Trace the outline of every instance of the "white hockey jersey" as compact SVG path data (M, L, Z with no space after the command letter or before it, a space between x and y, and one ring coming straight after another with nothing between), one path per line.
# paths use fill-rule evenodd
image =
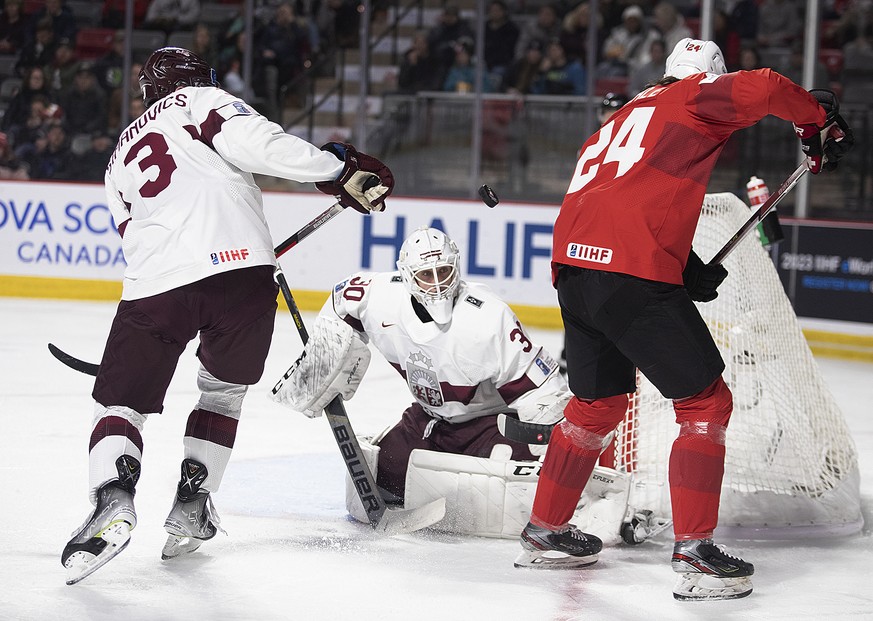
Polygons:
M123 131L109 162L105 177L108 206L121 235L126 262L122 298L128 300L151 296L224 271L275 263L273 242L264 217L261 193L251 173L269 175L304 182L336 179L344 164L333 155L284 132L281 127L254 111L248 104L216 87L185 87L158 101Z
M462 281L450 324L440 326L434 322L423 322L415 313L410 296L398 273L373 273L361 272L335 286L321 313L335 313L372 343L404 378L414 399L433 417L455 423L463 422L482 416L515 411L512 405L524 395L542 385L557 369L557 362L542 348L531 341L511 309L486 286Z

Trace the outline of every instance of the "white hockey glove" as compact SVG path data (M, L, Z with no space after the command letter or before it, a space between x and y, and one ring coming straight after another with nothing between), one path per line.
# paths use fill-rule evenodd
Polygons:
M271 399L311 418L320 416L329 402L339 394L345 400L351 399L360 383L370 362L371 353L360 334L338 318L320 315L314 323L309 341L300 356L271 390Z
M562 420L564 409L572 396L565 379L558 371L553 371L551 375L538 387L522 396L512 404L516 410L521 421L539 424L552 425ZM529 444L529 448L534 455L544 455L547 447L545 444Z

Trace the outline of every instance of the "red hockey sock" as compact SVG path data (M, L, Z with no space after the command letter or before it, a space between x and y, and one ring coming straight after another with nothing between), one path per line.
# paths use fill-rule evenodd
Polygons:
M680 435L673 443L669 466L669 480L674 523L675 540L706 538L711 536L717 524L721 487L724 469L725 446L712 440L707 434L693 433Z
M567 524L575 511L582 492L592 472L600 452L602 437L579 427L573 426L565 421L554 428L540 474L530 521L536 525L554 530ZM568 438L565 431L568 427L573 438ZM583 436L582 447L575 436Z

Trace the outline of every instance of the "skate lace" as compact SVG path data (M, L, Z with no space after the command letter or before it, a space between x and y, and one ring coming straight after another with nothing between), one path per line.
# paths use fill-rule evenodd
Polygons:
M730 554L726 551L726 547L722 544L718 544L712 543L713 546L722 556L731 561L735 561L739 564L745 563L740 557Z

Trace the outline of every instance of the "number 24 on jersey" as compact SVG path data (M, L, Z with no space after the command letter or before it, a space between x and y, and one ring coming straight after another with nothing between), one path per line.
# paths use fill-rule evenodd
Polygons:
M621 177L642 159L645 151L642 142L655 110L654 106L633 109L619 126L612 120L600 129L597 142L587 147L581 154L568 190L567 194L579 191L594 179L603 164L614 162L618 163L614 178Z

